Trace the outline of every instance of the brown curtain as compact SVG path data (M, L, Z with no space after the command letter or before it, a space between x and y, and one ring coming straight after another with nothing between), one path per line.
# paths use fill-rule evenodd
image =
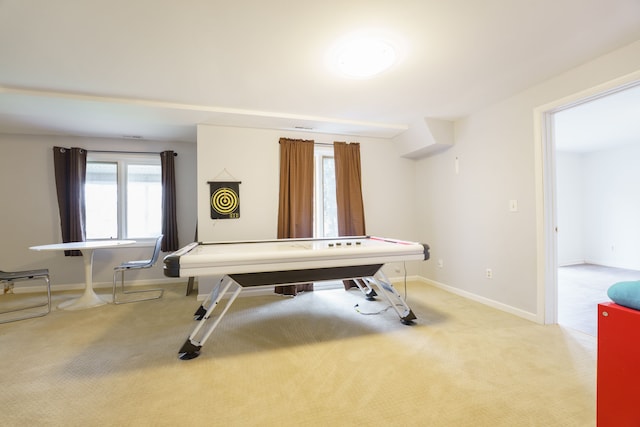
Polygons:
M360 151L360 145L357 143L334 142L334 153L336 184L336 195L338 230L340 236L362 236L366 235L362 189ZM346 289L356 286L351 280L343 282Z
M280 177L278 223L277 235L278 239L287 238L308 238L313 237L313 202L314 180L314 141L308 140L294 140L283 138L279 140L280 146ZM300 285L279 286L274 289L276 293L287 295L295 295L300 291L313 291L313 283Z
M160 153L161 161L162 199L162 233L164 236L161 246L162 252L171 252L179 249L177 221L176 208L177 204L176 199L175 166L175 155L173 151L169 150Z
M338 231L340 236L365 236L365 223L362 190L360 153L360 147L358 143L353 143L349 144L342 142L334 142L334 153L336 184L336 197L337 209Z
M85 149L77 148L53 147L55 177L62 236L62 242L68 242L85 241L86 237L85 225L86 221L85 198L84 188L86 179L86 163L87 153ZM81 251L65 251L65 256L82 256Z

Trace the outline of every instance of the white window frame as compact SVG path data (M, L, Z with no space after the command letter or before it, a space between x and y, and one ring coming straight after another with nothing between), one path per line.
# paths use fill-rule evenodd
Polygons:
M91 162L113 163L117 163L117 235L112 238L123 239L133 239L137 241L146 243L155 241L154 237L143 237L129 236L127 226L127 184L128 180L127 173L127 166L132 164L137 165L141 165L145 164L161 166L161 160L159 155L155 153L134 153L112 152L87 152L87 164ZM101 240L99 239L86 239L89 240Z

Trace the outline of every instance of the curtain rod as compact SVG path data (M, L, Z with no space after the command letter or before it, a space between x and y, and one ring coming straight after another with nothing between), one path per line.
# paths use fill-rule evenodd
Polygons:
M161 154L161 152L151 152L131 151L107 150L87 150L87 152L102 153L113 153L134 154ZM178 156L178 153L174 152L174 157Z
M333 143L332 143L314 142L314 145L327 146L333 147L335 146L335 142ZM357 142L346 142L342 141L342 142L348 144L346 145L353 144L360 144ZM341 142L339 141L338 141L336 142Z

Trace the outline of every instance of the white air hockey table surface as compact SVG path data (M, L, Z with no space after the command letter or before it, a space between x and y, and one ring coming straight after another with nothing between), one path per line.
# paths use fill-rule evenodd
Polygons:
M429 246L424 244L385 238L368 236L314 239L287 239L240 242L231 242L193 243L165 257L165 275L169 277L189 277L207 275L233 274L267 272L297 269L328 268L418 260L427 260L429 256Z

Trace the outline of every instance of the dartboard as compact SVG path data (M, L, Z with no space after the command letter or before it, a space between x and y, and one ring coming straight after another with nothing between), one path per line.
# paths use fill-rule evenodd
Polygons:
M239 197L236 192L229 188L221 188L216 190L211 197L211 205L213 209L221 214L229 214L233 212L238 208L239 204Z
M239 209L240 205L239 194L239 183L216 183L210 182L211 186L210 201L212 219L239 218L240 214Z

